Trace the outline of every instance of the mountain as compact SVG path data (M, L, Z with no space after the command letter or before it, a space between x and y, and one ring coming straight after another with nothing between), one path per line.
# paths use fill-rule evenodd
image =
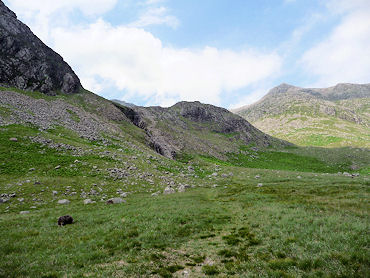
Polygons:
M197 102L180 102L168 108L156 107L121 107L121 109L130 120L137 126L145 130L147 134L147 139L150 145L159 153L170 158L174 158L180 153L194 153L212 155L210 156L221 158L227 153L232 152L238 152L241 145L247 145L252 144L261 147L290 145L286 142L283 142L267 135L255 128L244 119L239 116L234 114L223 108Z
M243 117L264 132L273 136L304 146L319 146L336 147L347 146L370 147L369 133L370 119L370 84L339 84L335 86L327 88L301 88L286 84L282 84L270 90L266 96L256 103L251 105L234 110L234 112Z
M26 90L36 90L46 94L54 94L59 91L68 94L75 93L79 91L81 87L80 80L63 58L48 47L38 38L32 32L27 26L17 19L16 14L6 7L2 1L0 1L0 84L12 86Z
M0 277L258 277L368 277L369 269L368 242L368 216L370 154L368 150L352 148L332 149L296 146L265 134L241 117L222 108L198 102L180 102L168 108L131 106L110 101L80 87L78 79L60 57L40 42L2 4L0 18L1 26L14 25L22 31L17 37L6 35L20 49L29 49L31 60L20 59L17 51L1 48L1 65L9 70L4 74L1 68L4 86L0 84ZM350 99L345 91L340 102L362 103L363 98ZM57 78L71 75L71 88ZM61 228L59 219L70 219L69 224ZM275 90L276 94L285 95L286 86ZM333 94L329 91L322 97L333 98ZM44 73L48 82L41 84ZM40 76L35 70L41 65ZM26 86L18 80L28 80Z

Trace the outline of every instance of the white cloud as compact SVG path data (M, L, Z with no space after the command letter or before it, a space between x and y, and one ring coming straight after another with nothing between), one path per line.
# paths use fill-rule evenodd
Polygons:
M236 51L205 46L199 49L176 48L164 46L160 40L141 28L151 25L165 24L175 29L179 23L177 18L169 14L169 10L162 5L165 0L149 0L141 2L141 6L145 7L142 14L138 16L137 20L125 26L113 26L101 19L95 20L97 16L103 15L117 4L118 0L34 0L30 1L18 0L7 0L6 2L31 29L46 43L58 52L73 68L80 78L83 85L88 89L106 96L135 101L138 98L150 104L171 105L180 100L196 100L219 105L228 92L240 89L264 80L278 72L281 66L281 57L274 52L266 53L249 49L242 51ZM81 12L80 24L74 23L71 16L77 11ZM121 95L112 95L111 88L122 92Z
M167 0L148 0L143 4L148 5L152 5L162 3L166 1Z
M328 4L328 9L334 13L342 13L342 19L339 25L335 27L329 36L321 42L305 52L300 62L307 72L313 74L318 77L318 81L314 86L327 86L342 82L365 83L370 82L370 1L366 0L355 0L351 1L333 1Z
M176 28L179 24L179 20L174 16L168 14L168 10L167 8L162 6L163 7L154 8L150 8L145 11L139 18L137 21L132 22L129 26L133 27L137 27L140 28L152 25L160 25L164 24L169 26L173 28Z
M90 89L90 84L94 84L95 88L113 85L120 90L126 92L126 97L131 98L139 96L156 104L171 104L179 100L198 100L209 103L220 104L223 92L233 91L262 80L277 72L282 64L279 56L273 53L262 53L250 50L236 52L231 50L225 50L209 47L195 50L191 49L181 49L163 46L161 41L150 33L138 28L124 26L114 27L102 20L88 26L71 29L58 28L53 33L53 40L55 44L55 48L68 61L72 64L81 78L83 85Z
M51 43L49 36L52 28L56 26L67 26L70 24L69 15L77 9L85 16L94 16L101 15L112 9L116 4L118 0L26 0L7 0L6 2L11 9L17 13L18 17L22 18L25 23L31 27L33 32L39 36L45 42Z
M114 7L118 0L52 0L54 1L46 0L34 0L30 1L18 0L8 0L10 7L21 12L26 14L36 12L43 14L51 14L57 11L62 11L69 12L75 9L79 9L83 13L86 15L93 15L102 14L110 10Z

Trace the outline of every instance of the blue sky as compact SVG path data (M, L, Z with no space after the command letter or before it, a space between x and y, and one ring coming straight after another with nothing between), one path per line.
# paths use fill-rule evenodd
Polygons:
M370 0L262 0L258 1L240 0L42 0L5 0L6 4L46 43L63 56L79 76L84 87L108 99L116 98L140 105L157 105L168 106L182 100L192 101L196 100L229 108L235 108L257 101L271 88L283 82L304 87L324 87L343 82L370 83Z

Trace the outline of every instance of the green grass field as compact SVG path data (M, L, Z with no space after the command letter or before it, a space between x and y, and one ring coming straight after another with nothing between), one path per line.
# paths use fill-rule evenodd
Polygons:
M217 182L217 188L210 187L191 189L185 193L154 197L142 194L131 195L125 204L109 205L102 203L84 205L76 200L67 206L57 205L37 209L26 215L20 215L16 212L1 214L1 249L0 276L5 277L65 277L130 277L171 277L186 270L194 277L203 277L206 273L227 277L367 277L369 270L369 217L368 213L369 181L362 178L355 179L330 175L317 175L310 173L300 173L301 179L296 178L297 173L278 171L244 169L229 180ZM75 224L61 228L56 225L57 216L70 213L76 220ZM263 187L256 187L257 182L263 183ZM257 174L262 177L257 180L253 177Z
M33 127L11 125L0 128L0 194L16 193L15 197L0 205L0 277L261 277L368 277L370 272L369 199L368 151L353 149L288 148L281 150L257 150L250 146L242 147L239 153L229 154L225 161L195 154L183 154L175 161L161 157L140 143L141 133L134 129L126 135L135 145L112 139L108 145L88 141L63 128L41 132ZM77 154L67 149L53 149L31 141L29 136L41 135L53 141L81 148L84 152ZM152 197L152 192L163 191L170 181L190 185L186 192ZM108 205L106 199L117 196L118 188L129 193L125 203ZM75 219L75 224L62 227L57 226L58 216L69 214ZM109 175L109 168L123 168L130 174L121 180ZM354 162L361 174L355 177L345 176L336 172L349 171ZM72 201L67 205L56 204L61 198ZM90 198L97 203L83 205L84 198ZM82 196L82 192L89 193L92 189L100 193ZM194 173L187 172L190 164L194 169ZM17 137L16 143L8 139ZM133 165L137 170L128 170ZM28 210L28 215L19 213Z

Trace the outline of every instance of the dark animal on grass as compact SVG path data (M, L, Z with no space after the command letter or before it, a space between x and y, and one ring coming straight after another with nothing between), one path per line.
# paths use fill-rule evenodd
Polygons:
M61 226L63 226L69 224L73 224L73 220L74 221L72 217L70 215L67 215L59 217L58 221L58 225Z

